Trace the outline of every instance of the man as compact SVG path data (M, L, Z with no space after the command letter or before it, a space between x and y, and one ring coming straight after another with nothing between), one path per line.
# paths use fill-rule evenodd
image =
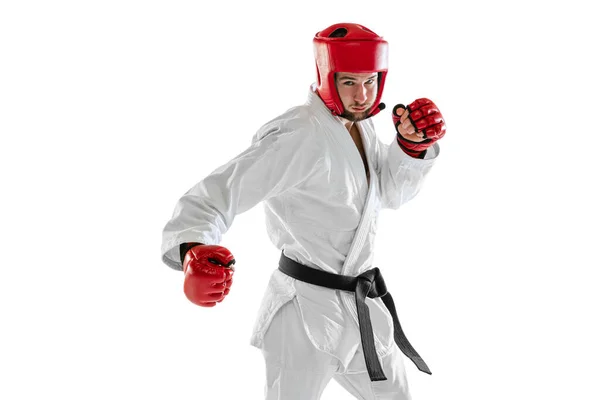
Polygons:
M418 99L407 107L398 104L391 113L397 134L390 146L376 138L371 118L385 107L380 101L387 73L387 41L365 27L357 24L343 23L334 25L316 34L314 41L318 82L312 85L307 103L289 110L260 128L248 149L213 172L187 192L179 201L163 233L163 261L171 267L185 272L184 291L189 300L201 306L212 307L223 300L231 288L235 260L230 250L218 245L238 214L264 201L268 234L272 242L282 252L279 268L272 273L256 322L251 343L262 350L267 368L266 399L318 399L332 377L358 399L410 399L401 351L423 371L430 373L427 366L408 342L400 327L391 296L386 290L379 270L372 265L377 218L381 207L395 209L415 196L439 152L437 141L445 134L445 123L438 109L429 99Z

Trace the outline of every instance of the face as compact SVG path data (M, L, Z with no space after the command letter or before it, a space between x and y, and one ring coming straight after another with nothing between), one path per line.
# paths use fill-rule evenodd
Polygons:
M345 110L341 116L351 121L359 121L366 118L377 96L378 88L377 80L378 76L377 72L369 73L349 73L341 72L335 74L336 84L337 90Z

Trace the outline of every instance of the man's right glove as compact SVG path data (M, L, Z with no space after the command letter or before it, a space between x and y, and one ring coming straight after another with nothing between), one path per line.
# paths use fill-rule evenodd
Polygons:
M230 290L234 269L235 259L229 250L224 247L216 245L195 245L186 252L183 261L183 270L185 274L184 283L184 292L187 298L194 304L204 307L212 307L223 300Z

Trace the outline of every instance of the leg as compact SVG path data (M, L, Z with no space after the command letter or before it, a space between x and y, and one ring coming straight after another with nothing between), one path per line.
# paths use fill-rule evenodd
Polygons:
M362 400L411 400L411 396L409 391L404 364L403 355L397 346L393 346L392 351L386 356L380 359L381 364L387 380L383 381L371 382L367 372L361 345L351 362L347 372L343 374L337 374L333 377L337 382L356 398Z
M294 299L280 308L274 317L265 335L262 351L265 358L266 371L267 375L265 391L266 400L318 400L326 386L338 368L338 361L333 357L316 349L307 336L303 324L296 299Z

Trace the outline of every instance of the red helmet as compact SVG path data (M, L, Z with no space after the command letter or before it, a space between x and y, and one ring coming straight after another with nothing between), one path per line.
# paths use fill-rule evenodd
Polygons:
M317 33L313 39L318 81L317 92L326 105L334 114L339 115L343 114L344 108L336 88L335 77L335 72L367 73L372 72L378 72L378 92L373 106L369 112L369 117L376 114L386 106L380 102L388 67L388 44L383 38L364 26L352 23L340 23L331 26Z

